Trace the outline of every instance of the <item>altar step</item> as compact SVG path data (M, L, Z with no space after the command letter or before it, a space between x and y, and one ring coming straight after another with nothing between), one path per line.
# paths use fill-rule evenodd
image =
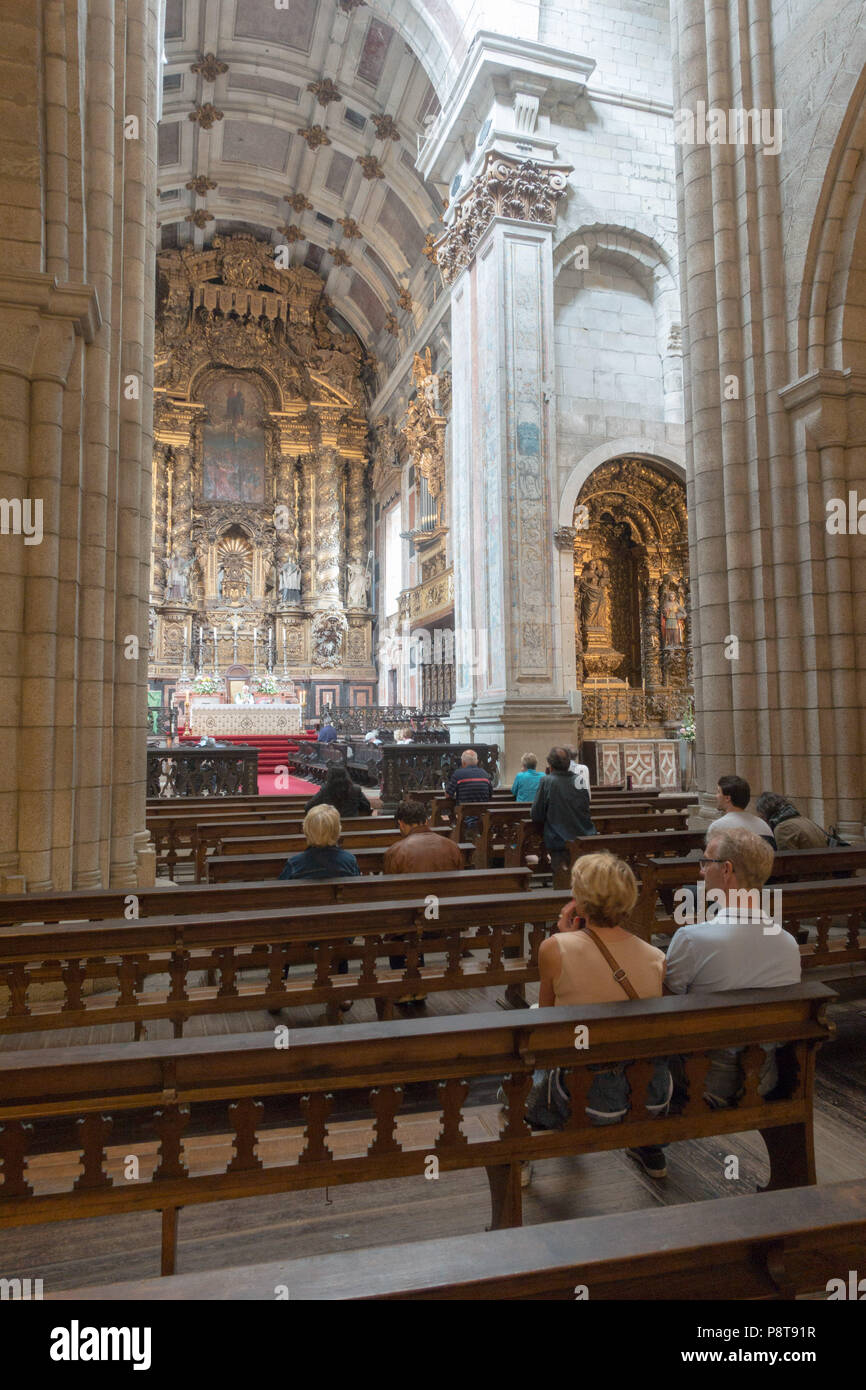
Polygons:
M298 749L297 741L284 735L250 735L238 736L220 735L218 743L254 746L258 749L258 773L272 775L278 767L291 767L293 762L292 756ZM198 735L183 733L179 736L182 743L196 744L200 741Z

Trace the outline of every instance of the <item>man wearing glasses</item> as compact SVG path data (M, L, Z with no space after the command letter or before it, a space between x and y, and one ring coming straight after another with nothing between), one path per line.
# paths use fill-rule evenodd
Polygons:
M760 890L772 872L774 853L764 839L746 829L718 830L711 827L700 871L710 898L722 906L714 919L679 928L672 939L666 959L665 991L676 994L780 987L799 983L801 970L800 952L795 938L763 914ZM723 1107L735 1100L742 1090L743 1079L738 1060L739 1048L713 1051L703 1093L712 1106ZM759 1093L766 1096L779 1082L774 1045L765 1045L766 1059L761 1071Z

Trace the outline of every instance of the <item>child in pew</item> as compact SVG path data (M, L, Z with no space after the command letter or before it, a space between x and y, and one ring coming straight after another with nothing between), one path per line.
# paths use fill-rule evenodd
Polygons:
M653 998L662 996L665 971L664 953L638 938L622 925L635 905L639 889L634 875L626 862L608 853L585 854L575 861L571 876L573 901L562 910L555 933L540 945L538 958L540 981L539 1007L615 1002L627 998ZM595 1125L616 1124L624 1118L629 1110L629 1086L626 1064L593 1069L595 1073L587 1099L586 1111ZM569 1112L570 1102L556 1070L550 1072L537 1070L527 1104L527 1119L538 1127L559 1128ZM666 1114L674 1087L665 1059L657 1059L645 1100L646 1108L654 1117ZM667 1171L662 1147L644 1146L626 1151L652 1178L664 1178ZM524 1167L524 1186L528 1182L531 1169Z
M290 857L279 876L280 880L297 879L322 879L341 877L360 876L360 870L355 856L338 846L342 827L339 812L332 805L318 804L306 813L302 827L307 843L307 849ZM344 959L337 964L337 974L348 973L348 961ZM345 1001L340 1007L344 1012L351 1008L351 1001ZM282 977L287 979L288 971L287 966Z

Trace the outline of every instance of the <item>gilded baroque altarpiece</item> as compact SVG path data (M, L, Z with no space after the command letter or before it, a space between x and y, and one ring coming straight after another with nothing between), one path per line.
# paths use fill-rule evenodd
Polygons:
M193 671L222 672L233 662L296 679L372 680L369 537L368 426L365 410L366 357L358 339L334 326L322 279L306 267L278 268L271 245L246 235L213 238L210 248L165 251L158 259L153 490L151 677L170 679Z

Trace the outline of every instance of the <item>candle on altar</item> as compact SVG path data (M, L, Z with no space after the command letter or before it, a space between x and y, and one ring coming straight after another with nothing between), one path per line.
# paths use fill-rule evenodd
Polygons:
M215 626L212 628L214 647L214 664L216 670L218 667L218 645L217 630Z
M253 658L254 670L255 673L257 663L257 652L258 630L255 626L253 631L254 647Z

